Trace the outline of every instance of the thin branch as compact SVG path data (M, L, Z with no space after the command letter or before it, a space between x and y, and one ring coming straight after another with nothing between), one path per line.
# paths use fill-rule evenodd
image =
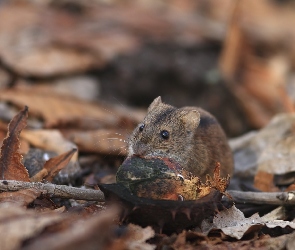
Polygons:
M229 190L230 191L226 191L232 196L234 203L253 204L274 205L294 205L295 203L295 192L248 192Z
M17 191L23 189L34 188L40 191L44 194L50 195L51 197L66 198L81 200L96 201L104 201L104 194L99 190L77 188L64 185L56 185L51 183L31 182L26 182L10 180L0 180L0 191Z
M34 188L40 191L44 194L50 195L52 197L57 197L62 198L93 201L104 201L104 194L100 190L96 190L79 188L71 187L64 185L56 185L51 183L31 182L26 182L10 180L0 180L0 191L17 191L23 189ZM247 192L230 190L226 192L228 192L233 199L235 203L251 204L278 205L295 205L295 192Z

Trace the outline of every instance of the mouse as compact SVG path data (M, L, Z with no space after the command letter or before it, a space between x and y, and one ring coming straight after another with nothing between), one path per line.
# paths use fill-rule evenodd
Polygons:
M217 163L220 163L220 177L226 177L233 174L234 166L232 153L228 143L226 135L221 126L213 115L199 107L187 107L177 108L163 102L159 95L149 106L145 117L141 123L136 127L129 137L127 142L128 148L128 157L137 156L145 158L154 157L171 159L178 163L181 167L195 176L199 177L202 181L206 181L206 175L212 176Z

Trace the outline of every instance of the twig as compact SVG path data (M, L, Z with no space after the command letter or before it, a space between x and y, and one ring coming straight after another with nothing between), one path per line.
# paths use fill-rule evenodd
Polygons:
M97 201L104 201L104 194L100 190L96 190L79 188L72 187L64 185L56 185L51 183L31 182L26 182L10 180L0 180L0 191L17 191L23 189L34 188L40 191L44 194L50 195L52 197L64 198L68 198L80 200Z
M295 203L295 192L248 192L229 190L231 191L227 191L232 197L234 202L238 203L249 204L280 205L294 205Z
M100 190L96 190L79 188L72 187L64 185L56 185L51 183L31 182L26 182L10 180L0 180L0 191L16 191L30 188L34 188L40 191L44 194L50 195L51 197L68 198L81 200L98 201L104 201L104 194ZM295 192L248 192L229 190L231 191L227 191L233 199L235 203L251 204L278 205L295 205Z

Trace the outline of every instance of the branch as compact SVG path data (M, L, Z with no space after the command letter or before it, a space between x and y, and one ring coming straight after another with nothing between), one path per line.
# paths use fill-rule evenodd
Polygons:
M247 192L231 190L227 191L233 199L234 203L253 204L274 205L294 205L295 203L295 192Z
M64 185L56 185L51 183L31 182L26 182L10 180L0 180L0 191L16 191L24 189L33 188L40 190L42 194L49 195L53 197L72 199L94 201L105 201L103 192L99 190L77 188ZM230 190L226 192L228 192L233 199L235 203L253 204L276 205L295 205L295 192L247 192Z
M99 190L77 188L64 185L57 185L50 183L32 182L28 182L9 180L0 180L0 191L17 191L23 189L34 188L42 192L42 194L49 195L52 197L64 198L81 200L96 201L104 201L104 194Z

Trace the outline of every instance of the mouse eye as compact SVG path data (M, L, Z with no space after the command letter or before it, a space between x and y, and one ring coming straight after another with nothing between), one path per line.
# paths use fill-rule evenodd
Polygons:
M167 140L169 137L169 132L166 130L162 130L160 134L163 139Z
M146 125L142 124L139 126L139 131L142 132L145 126Z

